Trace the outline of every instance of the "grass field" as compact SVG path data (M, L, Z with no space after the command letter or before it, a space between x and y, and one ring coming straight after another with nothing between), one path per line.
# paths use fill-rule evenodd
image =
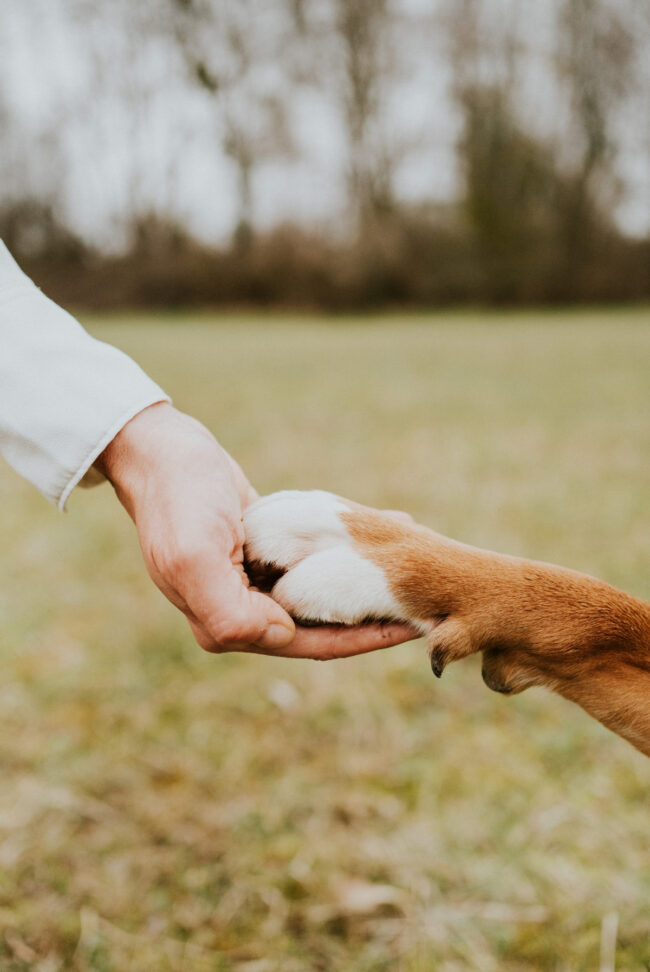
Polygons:
M330 665L245 656L207 656L194 645L182 619L152 586L141 564L134 531L108 487L75 494L62 517L6 467L0 470L0 534L2 538L0 722L0 969L5 970L235 970L239 972L488 972L597 970L604 938L604 971L615 939L617 972L650 969L650 762L568 703L537 690L506 700L483 687L477 658L452 667L436 682L420 643ZM173 395L177 406L200 417L240 461L261 493L284 487L326 487L369 504L405 508L430 526L469 542L569 565L600 576L640 596L650 597L650 314L640 311L540 315L461 315L353 320L209 318L89 320L92 331L134 355Z

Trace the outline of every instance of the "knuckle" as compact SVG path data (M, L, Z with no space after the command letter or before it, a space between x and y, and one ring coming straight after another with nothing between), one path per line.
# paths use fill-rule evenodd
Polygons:
M242 641L241 632L241 628L236 622L231 619L218 619L211 622L209 626L210 633L217 644L226 645Z
M247 619L234 616L213 618L207 626L211 636L217 645L225 647L238 645L251 644L261 635L262 630L251 624Z

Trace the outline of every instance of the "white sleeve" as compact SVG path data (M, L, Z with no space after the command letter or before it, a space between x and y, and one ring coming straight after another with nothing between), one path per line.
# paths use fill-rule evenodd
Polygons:
M146 406L170 399L129 357L116 349L91 337L74 318L46 297L20 269L0 239L0 453L15 470L35 485L45 496L62 510L71 491L78 484L93 485L103 477L90 466L125 424Z

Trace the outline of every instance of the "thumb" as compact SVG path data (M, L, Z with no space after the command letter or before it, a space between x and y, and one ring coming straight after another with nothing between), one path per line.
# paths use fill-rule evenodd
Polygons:
M268 595L259 592L247 590L247 594L254 609L261 611L266 623L262 635L252 642L257 647L269 650L279 650L285 648L293 641L296 632L295 623L288 613L275 601Z
M201 641L203 647L207 641L217 649L233 650L252 645L271 650L278 650L292 642L295 632L294 622L281 606L270 597L245 586L239 573L231 564L225 572L217 565L213 572L206 571L202 574L200 590L193 590L193 598L188 598L188 605L196 621L206 635Z

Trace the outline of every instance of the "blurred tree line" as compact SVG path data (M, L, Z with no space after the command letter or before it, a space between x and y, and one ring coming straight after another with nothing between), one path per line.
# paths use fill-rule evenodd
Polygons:
M30 126L1 57L15 41L16 17L37 31L42 2L26 0L0 8L0 234L29 273L56 299L73 305L98 307L239 304L360 308L394 304L427 306L460 302L512 303L639 300L650 298L650 211L641 232L627 233L619 215L621 198L650 210L650 6L646 0L551 0L538 4L501 0L130 0L55 0L64 25L78 37L79 61L56 107ZM337 169L343 192L327 221L289 216L262 227L256 217L256 186L260 171L296 165L305 150L300 105L319 106L337 149L326 164ZM124 202L113 212L113 234L99 236L77 225L72 155L86 166L116 142L128 159ZM230 239L208 240L173 202L178 174L198 128L208 174L199 204L207 210L223 195L223 159L233 173L234 222ZM152 192L143 124L160 106L179 121L179 134ZM444 195L437 191L436 142L446 124L453 147L453 185ZM429 123L408 126L416 100L426 101ZM415 165L419 191L405 191ZM545 16L537 25L530 15L544 7Z

